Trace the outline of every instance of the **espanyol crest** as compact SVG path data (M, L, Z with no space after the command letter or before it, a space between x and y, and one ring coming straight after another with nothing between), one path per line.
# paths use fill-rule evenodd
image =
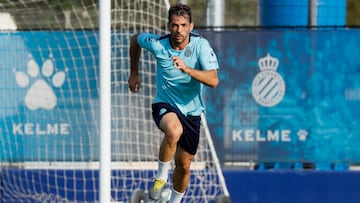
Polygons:
M258 64L261 71L257 74L253 80L252 85L252 93L254 98L257 103L263 106L267 107L271 107L276 105L283 99L285 92L285 84L283 79L280 74L276 72L279 63L278 59L271 56L268 53L267 56L259 59Z

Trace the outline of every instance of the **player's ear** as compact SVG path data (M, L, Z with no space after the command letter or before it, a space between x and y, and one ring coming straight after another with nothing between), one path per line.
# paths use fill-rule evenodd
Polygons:
M192 21L190 24L190 31L193 31L194 25L194 23Z

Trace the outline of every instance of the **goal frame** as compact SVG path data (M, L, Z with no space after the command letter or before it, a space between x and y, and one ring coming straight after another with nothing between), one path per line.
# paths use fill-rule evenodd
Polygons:
M112 168L111 157L111 47L111 29L112 31L111 22L111 1L105 0L99 0L99 49L100 89L100 146L99 169L99 198L100 203L104 203L111 202L111 172ZM209 129L207 125L205 114L201 114L202 126L205 132L206 139L210 148L211 154L214 159L215 167L219 177L219 181L222 187L224 197L230 197L222 171L221 167L211 136ZM170 8L170 4L168 0L163 0L167 8Z
M100 161L99 172L99 195L100 203L105 203L111 201L111 1L105 0L99 0L99 52L100 60L99 58L100 78L100 156L99 163Z

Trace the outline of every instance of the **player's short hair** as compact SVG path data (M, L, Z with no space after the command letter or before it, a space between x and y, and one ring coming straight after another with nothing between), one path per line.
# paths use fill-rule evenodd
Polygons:
M190 24L192 21L191 8L187 5L179 3L177 3L170 7L169 11L168 12L168 21L171 22L172 15L182 16L186 18L187 16L189 19Z

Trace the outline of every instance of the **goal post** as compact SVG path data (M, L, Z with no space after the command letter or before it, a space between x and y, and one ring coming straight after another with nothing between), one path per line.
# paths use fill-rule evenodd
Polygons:
M166 0L117 0L113 1L83 0L74 1L70 0L1 0L0 5L0 44L0 92L3 97L0 101L0 202L110 202L129 202L132 192L139 188L147 190L152 183L157 166L158 149L163 135L153 122L151 114L151 104L155 91L155 81L156 63L150 52L143 50L140 61L140 73L142 81L142 87L137 95L128 90L127 81L130 69L129 44L132 35L138 32L146 31L161 35L166 33L167 13L170 3ZM184 202L210 202L220 195L229 195L206 123L203 124L198 152L192 165L190 184L184 198ZM172 187L170 182L166 187Z
M106 203L111 201L111 1L105 0L99 0L99 46L99 53L100 85L100 157L99 161L100 163L99 188L99 193L100 203Z

